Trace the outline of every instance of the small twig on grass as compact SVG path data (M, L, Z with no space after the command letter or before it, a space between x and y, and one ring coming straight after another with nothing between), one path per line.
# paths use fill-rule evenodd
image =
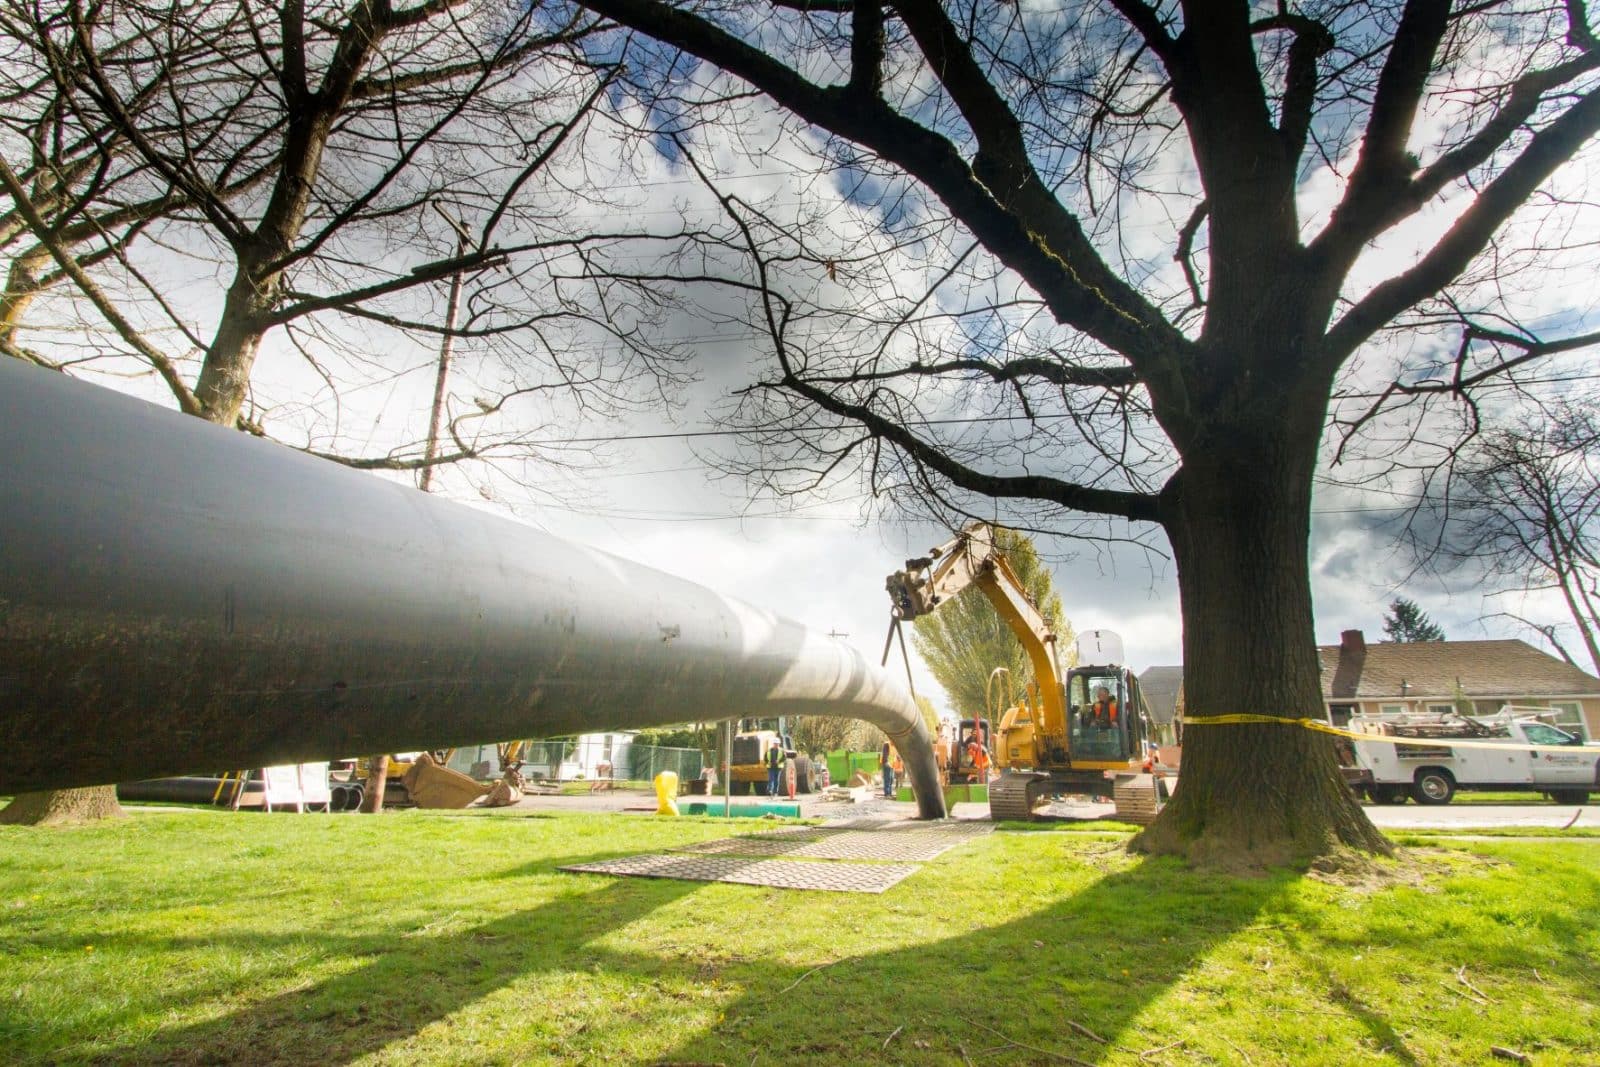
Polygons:
M1583 809L1579 808L1568 822L1561 827L1562 830L1566 830L1575 825L1583 813Z
M1546 981L1539 972L1537 968L1531 968L1532 974L1535 980L1542 984L1547 984Z
M899 1025L893 1030L885 1040L881 1048L886 1050L888 1046L903 1029L903 1025Z
M1491 1044L1490 1051L1492 1056L1499 1059L1509 1060L1521 1063L1531 1063L1532 1059L1529 1055L1509 1048Z
M1020 1048L1047 1056L1078 1067L1095 1067L1086 1061L1078 1059L1070 1055L1017 1041L1004 1033L994 1028L970 1019L962 1019L969 1025L984 1030L1006 1040L1010 1046Z
M1237 1052L1247 1066L1252 1064L1250 1057L1239 1047L1225 1037L1218 1035L1219 1039L1221 1040L1236 1052Z
M1447 983L1441 982L1441 986L1447 990L1461 997L1481 1006L1488 1006L1488 1002L1480 997L1461 990Z
M1143 1051L1139 1055L1140 1061L1147 1061L1151 1058L1164 1052L1183 1046L1186 1039L1181 1039L1172 1043Z
M972 1063L963 1044L957 1043L957 1048L962 1058L963 1062L968 1067L972 1067Z
M1466 976L1466 966L1463 965L1455 970L1455 974L1458 981L1468 989L1481 998L1487 1003L1493 1000L1481 990L1476 987Z
M821 970L831 966L838 961L834 960L814 967L803 974L793 982L778 993L777 996L781 996L795 988L802 982L813 974Z
M1111 1044L1106 1038L1102 1037L1086 1027L1069 1019L1065 1021L1069 1028L1083 1036L1101 1044Z

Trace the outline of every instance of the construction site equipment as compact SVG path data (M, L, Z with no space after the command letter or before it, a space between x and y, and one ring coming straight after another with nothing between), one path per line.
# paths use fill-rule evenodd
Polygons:
M231 767L254 766L758 714L842 715L872 722L895 740L918 787L922 816L944 816L930 734L908 692L850 646L767 611L673 576L429 494L15 360L0 360L0 597L5 606L5 640L0 643L0 793L81 786Z
M958 785L965 784L986 785L990 779L992 766L992 751L994 744L994 731L990 718L968 718L959 720L953 733L945 774L947 782ZM975 761L971 744L976 744L983 753Z
M1355 716L1347 727L1355 733L1431 742L1426 744L1355 740L1350 744L1357 784L1375 803L1403 803L1408 796L1421 805L1447 805L1459 789L1540 792L1563 804L1586 804L1592 792L1600 792L1600 744L1589 743L1556 727L1508 708L1490 717L1468 717L1455 714L1411 714L1396 716ZM1494 748L1450 744L1454 741L1500 743Z
M1139 772L1150 717L1134 674L1125 666L1121 638L1109 630L1092 630L1080 636L1077 647L1079 665L1061 675L1054 629L1031 599L1002 553L995 548L992 528L985 522L972 522L948 542L913 560L885 580L896 621L903 624L931 612L970 586L978 587L1022 644L1034 674L1017 701L1005 710L995 733L994 760L1002 774L989 784L990 812L995 819L1031 820L1038 805L1056 793L1072 793L1113 796L1115 775ZM1103 691L1109 702L1098 700Z
M794 745L785 716L763 719L740 719L731 741L731 752L728 772L733 792L740 795L767 794L769 782L767 760L769 752L776 746L784 753L786 783L792 775L793 792L804 794L812 792L816 786L818 775L809 758L799 754Z
M491 786L480 782L435 760L428 752L422 752L413 760L403 779L407 794L418 807L433 809L455 809L464 808L489 794Z

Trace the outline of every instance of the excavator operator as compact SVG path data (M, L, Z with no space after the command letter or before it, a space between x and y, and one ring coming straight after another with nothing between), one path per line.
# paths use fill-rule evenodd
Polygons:
M1088 724L1096 729L1112 729L1118 725L1118 708L1116 700L1112 698L1108 687L1102 685L1095 688L1095 702L1081 714Z

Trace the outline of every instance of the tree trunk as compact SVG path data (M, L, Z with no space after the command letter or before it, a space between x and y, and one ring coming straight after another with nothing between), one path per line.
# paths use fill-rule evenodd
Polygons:
M369 773L360 808L361 813L373 814L382 812L386 791L386 787L389 764L388 754L370 756L368 760Z
M1321 420L1308 419L1308 425L1250 435L1232 427L1193 451L1162 496L1162 515L1175 553L1184 617L1185 728L1179 785L1171 803L1134 844L1147 852L1182 854L1199 861L1260 866L1296 861L1345 847L1386 854L1391 850L1342 781L1331 737L1294 724L1186 725L1192 719L1246 713L1291 719L1323 717L1321 670L1315 646L1312 602L1307 564L1311 484Z
M0 825L68 825L126 816L118 801L114 784L92 787L20 794L0 814Z
M195 388L195 397L200 403L208 421L227 426L236 425L246 397L254 365L264 333L263 320L275 304L282 275L275 274L263 281L255 281L251 263L242 261L227 295L218 326L207 352Z
M47 253L35 252L14 257L9 269L4 289L0 294L0 342L13 343L25 312L42 289L39 274L50 261Z

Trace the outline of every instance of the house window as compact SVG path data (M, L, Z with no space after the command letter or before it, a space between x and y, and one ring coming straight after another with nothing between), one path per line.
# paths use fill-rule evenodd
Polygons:
M1430 714L1439 715L1448 715L1454 713L1455 709L1454 705L1449 703L1435 703L1427 705L1427 709Z
M1348 704L1334 704L1329 707L1330 720L1331 724L1337 727L1343 727L1348 725L1355 710L1354 705Z
M1380 714L1387 716L1404 715L1407 711L1407 706L1403 704L1380 704Z

